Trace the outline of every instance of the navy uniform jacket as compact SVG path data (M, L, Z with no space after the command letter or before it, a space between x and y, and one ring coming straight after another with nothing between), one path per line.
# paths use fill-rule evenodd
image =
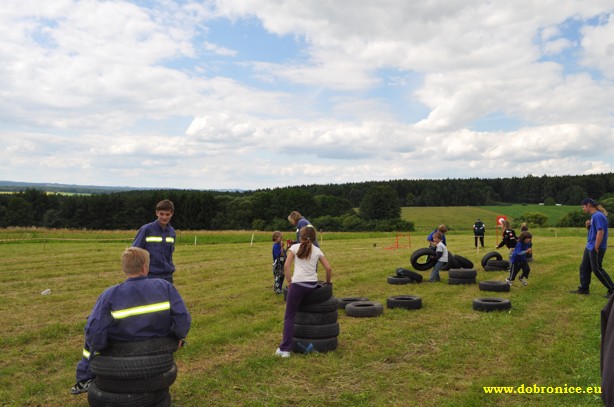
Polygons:
M128 278L125 282L106 289L98 299L87 321L85 328L85 338L90 352L103 350L107 345L107 341L138 341L152 338L174 335L178 340L186 337L190 328L191 318L183 300L174 286L166 280L160 279L150 279L146 277Z
M150 265L149 272L152 277L171 277L175 270L172 257L175 247L174 243L176 237L176 233L173 227L168 223L165 228L161 227L157 220L156 221L143 225L138 232L132 244L133 247L139 247L147 250L150 254Z

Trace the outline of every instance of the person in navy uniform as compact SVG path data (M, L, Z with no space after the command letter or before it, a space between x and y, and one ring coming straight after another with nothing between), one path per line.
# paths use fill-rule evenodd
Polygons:
M183 300L174 285L163 279L148 279L150 256L146 250L134 247L125 249L121 257L122 270L128 278L124 282L106 289L99 297L85 325L85 342L82 358L77 365L76 374L77 383L69 390L73 394L80 394L87 391L94 377L90 367L90 361L99 352L104 351L109 342L126 342L141 341L157 337L176 337L179 348L188 333L191 323L191 317Z
M157 220L153 222L143 225L139 230L132 244L133 247L139 247L148 251L150 255L150 267L149 278L161 278L173 283L173 274L175 271L175 266L173 262L173 253L175 248L175 244L176 233L174 228L170 225L170 221L174 213L174 204L169 200L162 200L156 206L156 212Z
M476 249L478 246L478 239L480 243L482 248L484 247L484 243L485 227L484 223L479 219L481 218L477 218L477 219L473 226L475 245Z

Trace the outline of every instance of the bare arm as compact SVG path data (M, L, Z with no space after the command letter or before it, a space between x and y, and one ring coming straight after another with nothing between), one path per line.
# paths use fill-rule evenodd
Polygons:
M332 281L332 269L329 262L327 260L323 255L321 258L320 256L320 261L326 271L326 283L331 283Z
M291 266L294 260L295 255L292 251L288 250L287 253L286 261L284 267L284 272L286 281L288 286L291 284Z

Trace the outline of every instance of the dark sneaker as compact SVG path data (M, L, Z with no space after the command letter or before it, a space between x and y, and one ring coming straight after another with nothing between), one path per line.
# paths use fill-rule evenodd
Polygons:
M81 394L87 392L93 379L90 379L86 380L78 381L72 388L71 386L70 392L71 394L76 395Z
M570 293L577 294L587 295L590 293L586 290L582 290L578 289L579 290L575 290L569 291Z

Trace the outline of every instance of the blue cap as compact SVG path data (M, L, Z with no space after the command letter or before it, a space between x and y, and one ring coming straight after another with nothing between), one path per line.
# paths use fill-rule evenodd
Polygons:
M592 199L590 198L586 198L581 201L582 206L583 205L587 205L587 204L592 206L596 206L599 204Z

